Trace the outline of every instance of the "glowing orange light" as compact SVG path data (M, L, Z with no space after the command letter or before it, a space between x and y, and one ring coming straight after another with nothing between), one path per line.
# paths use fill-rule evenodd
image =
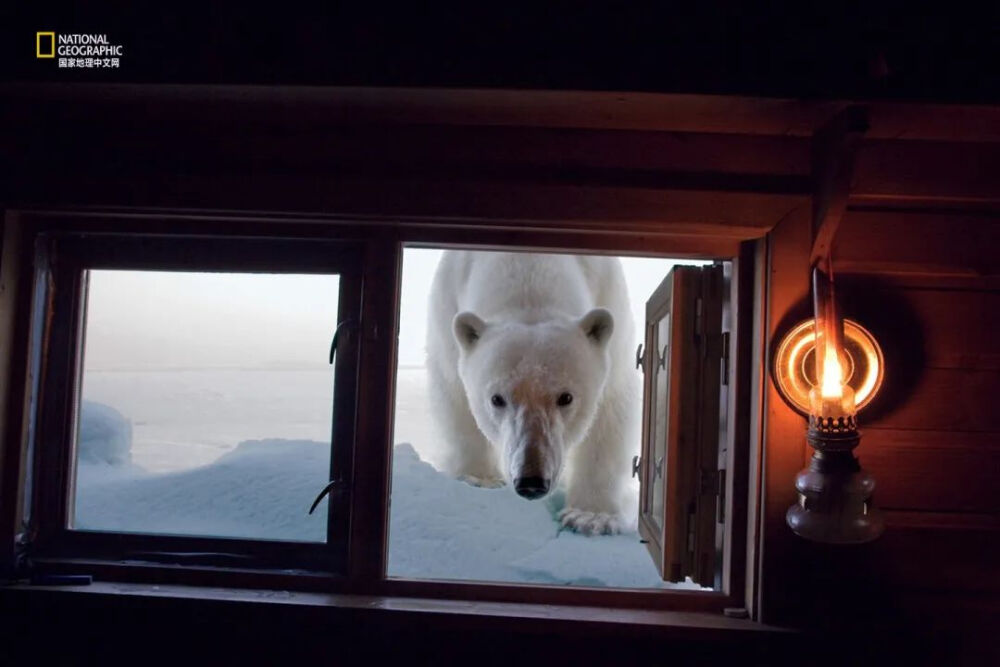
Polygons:
M843 396L844 380L838 353L830 339L828 338L825 351L823 365L821 383L821 395L825 398L840 398Z
M818 388L817 394L821 394L822 376L817 377L817 366L815 358L817 354L814 320L810 319L799 323L784 337L776 352L774 368L774 376L781 394L800 412L808 413L810 409L810 393L814 386ZM885 371L882 352L877 342L869 331L854 321L847 319L844 323L845 337L845 348L837 360L840 370L834 377L840 377L842 383L854 390L855 409L863 409L879 393Z

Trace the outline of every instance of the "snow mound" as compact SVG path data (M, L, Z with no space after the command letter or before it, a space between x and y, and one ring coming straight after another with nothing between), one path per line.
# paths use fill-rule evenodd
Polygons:
M421 459L409 444L394 447L388 574L393 577L518 582L539 584L626 587L663 587L645 547L634 532L615 536L586 537L561 529L554 516L563 500L556 496L541 502L524 500L507 489L480 489L449 478ZM319 542L326 538L326 501L311 516L307 512L312 501L327 482L329 471L329 445L314 440L247 440L212 464L181 472L151 475L134 466L80 465L77 490L75 528L101 530Z
M564 501L557 493L542 501L527 501L506 488L480 489L446 476L421 460L410 444L397 444L394 451L388 573L392 577L495 581L604 587L674 587L660 580L647 550L635 532L611 536L588 537L561 528L555 518ZM698 589L696 585L683 584L679 587Z
M76 528L85 529L299 541L324 541L326 527L326 510L307 514L312 501L327 482L329 471L329 446L319 442L302 440L261 440L244 442L211 464L186 471L155 475L81 478L76 503Z
M105 463L113 466L131 463L132 431L132 423L118 411L110 406L90 401L82 401L78 438L78 449L80 461L88 463Z

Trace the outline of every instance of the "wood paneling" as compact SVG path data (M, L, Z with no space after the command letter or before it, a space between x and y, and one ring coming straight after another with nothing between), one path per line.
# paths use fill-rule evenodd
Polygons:
M943 528L894 526L889 515L890 522L882 538L871 545L871 574L877 575L886 587L901 590L966 591L980 593L1000 593L1000 570L997 566L997 554L1000 550L1000 530L993 530L964 527Z
M796 539L782 522L795 474L809 452L797 450L804 442L805 420L785 414L782 406L769 403L765 436L765 525L762 608L766 619L771 612L793 623L796 613L823 612L824 606L789 589L797 587L846 601L870 589L870 605L892 605L897 596L915 592L948 593L951 600L934 615L946 616L949 608L965 605L973 592L996 596L1000 588L995 560L1000 548L1000 427L996 410L1000 381L1000 281L1000 216L940 210L889 210L857 205L853 199L835 240L834 265L844 312L870 328L886 350L886 376L882 394L859 416L863 437L856 455L876 480L875 505L887 515L887 529L875 543L837 550ZM785 220L769 236L772 252L771 311L790 325L795 307L808 313L808 288L799 286L797 306L788 304L794 289L775 280L776 267L793 283L808 275L808 257ZM913 189L942 185L929 173L950 169L951 163L928 164L930 153L898 153L912 160ZM970 186L996 189L994 172L978 176ZM953 170L956 181L968 174L964 165ZM904 178L895 184L905 193L909 186ZM769 329L780 336L784 328Z
M890 211L852 208L844 217L836 244L835 257L837 272L883 275L903 274L930 277L962 277L973 278L1000 274L1000 216L906 211Z
M740 240L760 237L780 218L807 200L803 195L761 194L626 187L546 185L410 178L383 180L358 180L318 174L221 174L192 175L179 173L152 177L80 177L58 183L41 180L14 183L19 200L11 204L59 206L169 208L197 211L214 210L268 212L415 219L446 224L460 220L468 227L512 228L525 227L560 229L566 231L607 231L610 226L627 226L634 233L667 233L714 236Z
M429 124L616 129L807 137L846 104L842 102L731 96L621 92L462 89L263 86L192 86L176 85L78 84L62 82L58 84L6 84L0 92L12 103L47 103L65 106L100 103L109 106L127 104L141 113L158 112L165 116L201 120L208 114L254 118L275 118L303 124L317 122L388 124ZM870 103L870 128L866 135L874 139L930 140L956 142L1000 142L1000 109L991 106L889 103Z
M849 316L861 322L875 334L888 356L887 385L891 390L899 381L900 364L914 363L919 366L914 373L903 373L917 378L926 369L971 369L983 371L1000 370L1000 348L996 341L1000 323L1000 291L949 288L943 289L902 285L883 275L865 276L841 274L839 296ZM923 279L925 283L942 281L939 277L928 276ZM910 348L905 356L898 354L901 347Z
M879 508L911 511L989 513L1000 513L1000 493L996 493L997 472L1000 468L1000 440L995 433L964 433L949 431L888 430L863 427L862 443L856 451L864 468L876 478L875 502Z
M747 183L761 187L806 190L809 165L808 142L800 138L603 130L422 125L358 126L256 126L241 118L207 118L196 129L165 117L157 132L149 132L150 117L119 114L106 117L86 108L77 110L51 109L35 110L35 121L5 143L8 151L25 162L34 152L64 149L58 162L48 164L50 171L69 172L82 168L113 173L181 170L187 172L236 171L337 172L349 175L450 175L534 182L540 179L634 181L661 173L677 178L714 173L784 177ZM79 133L79 126L101 127L101 132Z
M390 240L412 240L433 224L445 232L429 239L519 241L525 229L585 236L594 247L613 232L660 249L664 238L707 238L709 244L767 236L767 267L761 281L762 340L754 347L765 370L774 341L809 313L808 137L844 105L840 103L675 95L502 91L439 91L233 87L60 86L6 87L0 104L1 202L44 209L86 205L98 211L156 208L328 216L331 220L382 218ZM765 375L751 420L761 436L760 523L751 528L750 564L760 564L759 619L792 623L822 611L826 596L879 584L883 602L899 591L998 591L996 399L1000 370L996 317L1000 284L1000 112L996 109L872 104L870 129L861 147L849 207L834 243L836 271L873 304L901 304L872 317L873 328L892 354L915 338L914 355L888 359L887 394L899 400L860 416L866 434L857 454L877 479L876 501L889 510L888 532L871 546L838 549L806 543L788 530L784 512L797 499L792 480L808 458L802 417L788 408ZM392 414L372 415L357 426L364 455L354 462L360 493L351 546L352 584L376 581L383 571L385 488L388 452L381 450ZM391 408L391 354L376 345L364 345L369 364L379 372L364 383L361 400ZM392 326L394 297L365 306L369 320ZM389 293L397 267L374 263L380 270L369 277ZM0 537L12 538L14 511L6 511ZM840 609L854 611L857 601L848 595ZM5 435L17 438L20 430L7 423ZM4 326L22 331L8 312ZM8 509L9 486L0 490ZM22 386L24 372L9 377ZM366 342L386 335L372 330Z
M916 197L967 202L1000 200L1000 186L997 181L997 175L1000 171L1000 143L950 143L869 138L859 149L853 191L854 196L871 200L881 199L887 201Z
M910 289L903 292L903 297L912 308L921 324L925 364L927 368L946 369L968 368L982 371L1000 370L1000 346L997 341L1000 330L1000 291L969 291ZM994 427L1000 430L1000 423Z
M1000 371L988 370L926 368L919 374L916 384L911 387L886 387L886 392L904 392L905 398L898 407L871 424L883 428L985 432L997 432L1000 418L996 411L997 397L1000 392ZM887 368L886 383L893 382ZM877 407L873 401L872 408Z

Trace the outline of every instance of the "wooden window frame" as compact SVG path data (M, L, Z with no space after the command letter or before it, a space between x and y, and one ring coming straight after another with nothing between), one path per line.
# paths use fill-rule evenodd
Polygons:
M100 233L45 232L35 236L35 303L44 303L44 326L38 327L31 340L39 383L29 401L38 407L27 417L31 434L27 443L32 482L29 507L31 552L39 558L76 557L116 560L146 560L180 564L193 562L220 567L237 565L294 568L342 574L346 571L347 515L348 496L339 489L349 488L352 465L358 356L357 335L341 335L331 375L335 385L331 417L334 435L331 453L331 475L349 474L341 488L330 493L326 543L244 538L119 532L111 530L75 530L68 527L73 500L76 436L85 328L86 272L91 269L335 274L339 275L338 322L355 322L360 318L361 286L357 244L335 241L172 235L146 235L139 233Z
M489 224L468 220L441 221L372 219L360 221L328 216L202 214L129 211L66 210L55 212L7 212L20 230L22 247L45 233L99 233L250 239L264 243L301 240L352 242L359 253L362 293L358 362L357 414L352 465L353 482L344 568L340 574L306 569L294 572L213 562L188 564L123 561L113 554L69 549L31 556L34 571L52 573L88 573L107 580L175 584L264 588L442 599L715 612L748 606L747 532L750 520L751 365L756 243L730 237L651 234L647 225L581 232L569 224L528 225L491 220ZM605 589L480 582L392 579L386 577L389 485L391 478L392 434L402 252L404 247L464 247L731 260L733 264L734 333L731 337L734 391L730 392L730 415L733 420L726 531L722 590L709 592ZM24 490L24 440L29 434L32 403L24 399L20 442L8 442L7 461L17 464L6 471L4 481ZM35 281L23 279L29 267L21 266L20 313L33 309L24 292ZM40 321L22 322L19 341L36 341ZM29 369L22 398L28 400L33 380Z

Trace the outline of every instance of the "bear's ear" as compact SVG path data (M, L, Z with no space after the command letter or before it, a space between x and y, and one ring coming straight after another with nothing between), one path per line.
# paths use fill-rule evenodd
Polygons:
M453 331L455 338L461 347L466 351L471 350L477 340L481 337L482 333L486 327L486 323L474 313L468 312L463 312L456 315L453 321Z
M594 343L603 346L606 344L612 334L614 327L614 322L612 314L607 310L603 308L596 308L587 313L580 321L580 326L583 330L586 336Z

